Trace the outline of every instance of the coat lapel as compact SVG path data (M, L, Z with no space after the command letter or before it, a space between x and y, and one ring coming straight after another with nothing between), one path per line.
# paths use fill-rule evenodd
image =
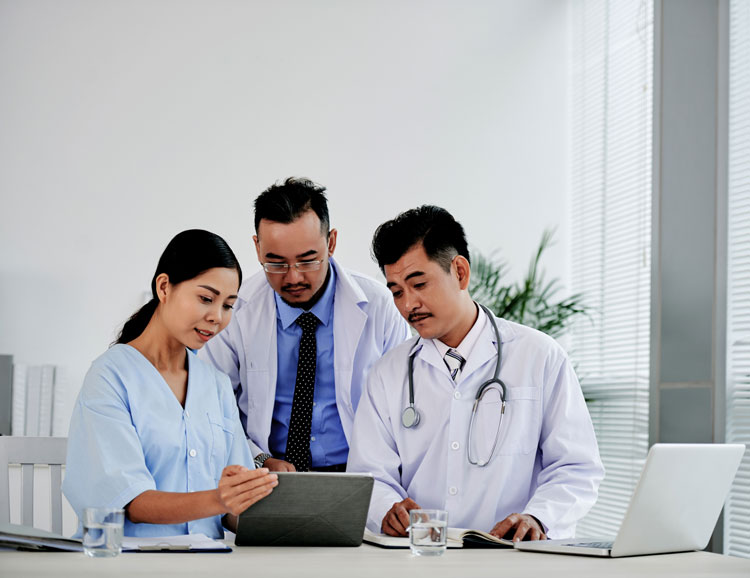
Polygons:
M335 270L337 283L334 301L333 327L334 339L334 367L336 395L340 414L343 410L349 412L353 411L351 394L354 359L361 337L367 321L367 315L359 305L368 301L366 296L359 286L355 285L347 273L331 259L331 263ZM348 436L350 432L345 432Z
M254 433L250 436L258 440L263 451L268 451L268 437L270 433L275 398L277 367L276 310L273 290L267 282L263 274L261 282L250 295L247 304L239 311L244 314L239 325L244 346L245 364L245 375L241 376L245 384L248 400L248 431Z
M497 340L492 324L493 319L497 325L503 345L515 338L515 332L512 328L504 319L498 318L493 315L492 319L488 319L478 340L462 371L462 377L469 377L472 373L481 369L487 371L483 366L488 362L495 359L498 351Z

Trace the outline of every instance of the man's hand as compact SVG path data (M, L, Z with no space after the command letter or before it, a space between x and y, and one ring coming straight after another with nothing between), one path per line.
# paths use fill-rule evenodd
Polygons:
M500 522L497 523L489 533L499 538L507 538L511 535L514 542L526 539L533 540L543 540L547 538L541 525L532 515L513 513Z
M295 466L289 462L280 459L274 458L267 458L263 463L263 468L267 468L269 471L276 472L295 472L296 470Z
M253 504L271 493L274 487L278 485L278 475L270 474L268 469L264 468L252 470L238 465L231 465L224 468L216 491L217 499L224 513L238 515Z
M394 503L390 510L386 514L381 525L381 529L384 534L395 536L406 536L406 530L409 526L409 511L413 509L418 509L421 507L410 498L407 498L399 503Z

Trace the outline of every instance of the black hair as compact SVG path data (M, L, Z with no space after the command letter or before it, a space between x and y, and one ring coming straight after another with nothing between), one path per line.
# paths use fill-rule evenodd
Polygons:
M208 231L197 229L190 229L177 234L169 243L162 254L151 282L152 299L131 316L125 323L115 343L127 343L140 336L150 321L159 303L156 291L156 278L163 273L168 275L170 284L175 285L194 278L213 267L236 269L240 285L242 281L242 271L236 256L223 238Z
M372 243L372 255L383 272L385 266L397 262L402 256L416 245L421 244L429 258L437 262L446 271L450 271L451 262L456 255L461 255L470 262L469 251L463 227L454 218L450 213L443 208L431 205L425 205L403 212L393 219L380 225L375 232Z
M320 220L322 232L328 234L330 223L325 188L306 178L288 177L283 184L276 183L268 188L256 198L254 205L255 211L254 222L256 233L262 219L285 224L291 223L308 211L313 210Z

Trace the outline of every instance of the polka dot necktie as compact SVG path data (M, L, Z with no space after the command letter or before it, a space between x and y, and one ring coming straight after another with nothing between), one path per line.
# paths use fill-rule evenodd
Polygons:
M456 380L466 361L455 349L449 349L444 356L444 361L447 366L454 381Z
M302 329L302 335L300 341L298 364L291 415L288 432L286 452L286 460L294 465L297 471L308 471L311 466L310 439L314 392L317 350L315 332L319 321L313 313L307 312L302 314L297 318L296 322Z

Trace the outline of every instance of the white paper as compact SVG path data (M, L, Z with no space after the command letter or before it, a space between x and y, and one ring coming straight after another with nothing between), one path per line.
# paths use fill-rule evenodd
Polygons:
M26 419L25 436L39 436L39 420L41 396L41 366L30 366L27 368L26 397Z
M13 369L13 373L12 430L12 436L21 436L25 435L25 426L26 420L25 416L26 408L26 381L27 367L25 364L15 363Z
M204 534L185 534L185 535L150 537L123 537L122 548L123 551L133 551L151 547L162 547L168 550L170 546L175 547L181 546L185 547L189 546L191 550L224 549L230 549L230 547L220 541L212 539Z
M52 436L61 437L66 437L68 432L68 419L66 418L65 405L66 379L67 375L63 367L57 367L55 371L54 380L54 386L52 412Z
M38 435L47 437L51 435L52 431L52 407L55 366L51 365L45 365L41 367L41 383L39 409L39 418Z

